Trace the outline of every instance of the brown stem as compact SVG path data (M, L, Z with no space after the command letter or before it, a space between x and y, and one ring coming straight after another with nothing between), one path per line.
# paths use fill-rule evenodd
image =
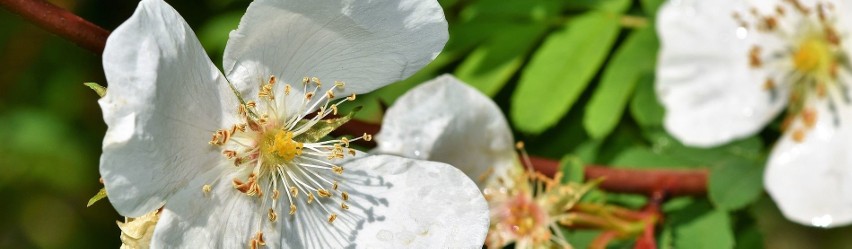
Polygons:
M98 54L102 54L106 40L109 35L108 31L83 19L75 14L43 0L0 0L0 6L18 15L40 27L75 43L79 46Z

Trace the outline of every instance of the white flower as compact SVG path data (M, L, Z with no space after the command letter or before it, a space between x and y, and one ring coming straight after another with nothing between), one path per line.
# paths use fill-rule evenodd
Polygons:
M558 246L564 248L571 248L556 226L569 217L567 212L590 187L590 185L560 184L558 176L552 179L523 169L518 162L511 131L499 107L488 97L450 75L444 75L416 87L400 97L388 110L384 117L381 131L376 137L378 145L377 152L448 163L458 167L478 182L488 200L491 211L491 226L486 244L491 248L500 248L514 242L517 248L525 248Z
M487 207L475 184L450 165L386 156L363 156L348 146L350 141L371 138L365 134L362 138L319 141L336 124L320 120L357 93L363 93L411 75L434 58L446 41L447 29L443 13L436 1L412 0L395 1L261 0L253 2L229 41L225 52L224 75L213 65L190 28L175 10L160 0L143 0L131 18L111 33L103 57L109 89L100 102L108 128L104 141L100 170L112 205L124 216L138 217L164 205L152 237L152 248L241 248L266 246L272 248L401 248L474 248L483 243L488 222Z
M852 65L850 59L851 6L841 1L749 1L727 0L720 1L674 0L665 4L659 13L657 23L662 45L657 73L657 93L667 111L665 119L665 128L685 144L700 146L713 146L752 135L759 131L786 109L782 130L783 134L770 155L764 178L767 189L787 218L803 224L826 227L852 223L852 152L852 102L849 89L852 82Z

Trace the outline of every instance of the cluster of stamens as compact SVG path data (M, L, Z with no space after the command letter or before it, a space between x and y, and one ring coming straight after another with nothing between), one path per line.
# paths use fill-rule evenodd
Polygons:
M844 37L836 30L837 16L833 14L836 7L831 3L817 3L812 7L806 6L797 0L787 0L775 6L773 13L762 13L756 8L751 8L746 14L735 12L732 17L739 25L738 35L743 39L749 30L755 30L757 34L785 41L784 47L774 48L757 44L753 45L746 56L752 69L768 69L769 75L761 84L769 94L771 101L777 101L779 95L787 94L789 99L787 114L782 125L783 130L792 129L792 138L798 142L803 141L808 130L815 126L817 118L815 108L809 105L814 100L827 100L835 125L839 126L840 121L837 112L837 104L852 105L846 83L839 79L839 74L852 71L850 64L841 45ZM793 125L798 118L801 125Z
M495 178L497 185L484 188L483 193L491 208L492 218L492 226L486 241L489 248L499 248L513 241L525 240L535 245L542 245L546 243L552 243L562 246L568 246L567 240L556 225L569 216L566 212L587 190L566 185L561 183L561 173L557 172L554 177L549 177L532 169L532 164L522 142L517 142L516 147L520 153L525 169L510 172L506 180L500 177Z
M310 136L313 128L331 115L337 115L338 105L355 99L355 93L334 103L335 93L345 86L343 82L335 82L333 86L315 99L323 84L315 77L305 77L302 81L302 95L295 95L293 87L287 83L276 92L276 78L272 76L261 87L257 96L260 102L246 101L238 94L240 102L237 113L243 122L234 125L228 129L220 129L213 133L210 144L221 147L223 157L233 162L236 171L248 173L246 178L234 178L232 182L234 189L247 196L259 198L265 218L257 224L262 224L266 221L275 223L279 218L279 209L285 209L291 217L296 215L299 207L297 199L302 197L308 208L318 208L328 216L327 221L332 224L339 216L333 209L348 210L349 193L340 189L339 176L345 172L343 166L332 163L347 156L355 156L358 152L350 147L350 142L361 140L371 140L372 136L368 134L355 138L343 138L318 142ZM284 98L302 98L301 104L296 111L285 109L295 107L277 103L293 103L287 101L277 102L278 93L282 93ZM266 244L259 226L259 231L248 243L252 249ZM202 191L206 195L212 191L211 185L204 185ZM338 203L332 205L335 197L339 198ZM280 199L286 195L286 204Z

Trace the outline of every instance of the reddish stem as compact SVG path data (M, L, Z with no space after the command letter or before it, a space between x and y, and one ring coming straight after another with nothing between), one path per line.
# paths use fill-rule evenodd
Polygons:
M617 168L595 165L586 165L584 174L586 179L604 179L599 186L602 189L615 192L643 194L650 195L656 192L661 191L668 195L677 196L682 196L686 195L695 196L705 195L706 191L708 171L703 169L694 170L670 169L633 169ZM548 175L553 175L559 168L559 162L543 158L532 157L531 160L536 170Z
M102 54L108 35L109 37L109 31L91 23L72 13L48 2L43 0L0 0L0 6L18 15L40 27L75 43L79 46L98 54Z
M618 236L617 232L613 231L605 231L602 233L592 241L588 247L590 249L606 249L608 244Z
M643 210L643 212L646 216L646 223L642 234L636 241L633 249L656 249L657 247L655 236L655 229L656 225L659 221L659 217L662 217L660 206L664 200L665 196L662 191L656 191L651 194L649 202Z

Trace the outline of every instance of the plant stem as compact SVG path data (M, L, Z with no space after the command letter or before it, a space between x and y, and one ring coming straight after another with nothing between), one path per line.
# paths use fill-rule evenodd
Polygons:
M102 54L108 35L109 37L109 31L91 23L72 13L48 2L43 0L0 0L0 6L18 15L36 25L48 31L75 43L79 46L98 54Z

